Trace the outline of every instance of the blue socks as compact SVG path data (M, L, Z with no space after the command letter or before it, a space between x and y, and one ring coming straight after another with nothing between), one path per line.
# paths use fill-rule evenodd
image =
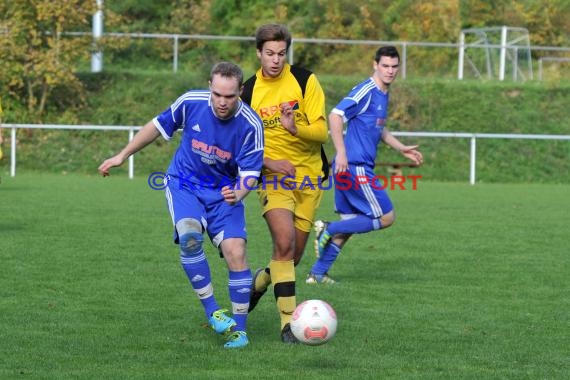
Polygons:
M327 273L330 268L333 264L340 253L341 249L339 246L332 242L330 242L325 248L321 255L314 264L310 271L312 274L321 275Z
M229 271L229 284L228 282L229 295L232 305L233 319L235 320L236 324L233 331L245 331L248 312L252 281L252 274L250 269L246 269L246 270L238 272Z
M200 250L197 254L188 256L181 252L180 257L181 264L195 292L203 306L208 319L214 311L220 309L216 301L214 296L210 270L204 251Z
M211 316L214 311L221 309L216 301L211 280L211 272L204 252L202 249L198 254L189 256L180 253L180 262L195 292L203 306L207 319ZM233 329L237 331L245 331L249 305L250 294L252 282L252 274L250 269L238 272L229 271L229 279L228 284L229 294L232 305L233 318L237 324Z
M382 227L379 219L373 219L363 215L357 215L356 217L329 223L327 231L333 238L335 234L354 234L370 232L371 231L381 229ZM331 238L331 240L325 247L322 253L311 269L311 273L318 275L322 275L328 272L334 263L341 251L341 247L334 243Z
M355 218L348 219L332 222L328 226L327 231L332 235L340 233L353 234L364 233L382 228L379 219L373 219L363 215L357 215Z

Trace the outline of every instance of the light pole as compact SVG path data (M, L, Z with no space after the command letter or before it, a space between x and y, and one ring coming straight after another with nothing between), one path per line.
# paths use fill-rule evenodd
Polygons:
M91 71L95 73L97 72L101 72L103 67L103 54L98 44L99 40L103 33L103 0L96 0L97 5L97 9L93 17L93 43L94 49L92 53L91 60Z

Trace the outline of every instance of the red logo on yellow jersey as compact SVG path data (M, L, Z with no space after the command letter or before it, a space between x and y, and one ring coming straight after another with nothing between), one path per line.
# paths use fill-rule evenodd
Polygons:
M293 110L298 110L299 108L299 104L297 100L290 100L292 101L287 101L282 103L279 105L274 105L267 107L261 107L259 110L259 114L262 119L264 119L269 118L274 116L278 113L280 113L280 106L283 105L289 105L292 109Z
M293 101L288 101L281 104L284 105L288 105L293 109L291 110L295 110L299 109L299 104L297 100L291 100Z

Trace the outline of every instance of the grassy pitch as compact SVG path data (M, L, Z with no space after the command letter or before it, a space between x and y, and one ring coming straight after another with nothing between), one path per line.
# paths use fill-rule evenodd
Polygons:
M298 269L298 300L320 298L334 306L340 322L334 340L320 347L282 345L279 339L279 320L271 292L264 297L247 322L251 344L243 350L225 351L222 339L204 326L205 316L178 262L178 250L171 240L172 228L162 191L151 190L142 175L132 181L119 174L105 179L95 176L19 173L14 179L3 176L0 190L0 378L53 379L101 378L114 379L211 379L220 378L263 379L564 379L570 377L570 296L570 260L568 256L568 228L570 224L569 187L562 185L502 185L419 182L417 190L395 190L390 192L398 216L395 225L385 231L356 236L348 244L330 273L342 283L335 287L305 285L304 278L314 260L311 242ZM247 199L249 260L253 269L268 263L271 243L254 194ZM219 304L229 307L226 266L208 242L207 251ZM331 191L326 194L318 214L320 218L333 219Z

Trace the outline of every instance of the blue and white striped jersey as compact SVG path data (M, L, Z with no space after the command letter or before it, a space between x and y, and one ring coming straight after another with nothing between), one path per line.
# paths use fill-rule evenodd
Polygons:
M169 108L153 119L155 125L165 139L169 140L177 129L182 129L182 140L170 164L167 174L198 185L209 188L220 188L229 184L235 184L237 177L259 177L263 162L263 154L264 142L262 122L257 114L246 104L239 100L238 110L234 116L226 120L219 119L215 114L211 104L210 91L206 90L193 90L187 92L178 98Z
M381 140L383 130L386 124L388 112L389 97L389 93L383 93L377 86L373 79L369 78L354 87L346 97L340 101L332 111L342 117L347 126L346 133L344 138L348 163L356 165L374 166L377 153L377 147Z

